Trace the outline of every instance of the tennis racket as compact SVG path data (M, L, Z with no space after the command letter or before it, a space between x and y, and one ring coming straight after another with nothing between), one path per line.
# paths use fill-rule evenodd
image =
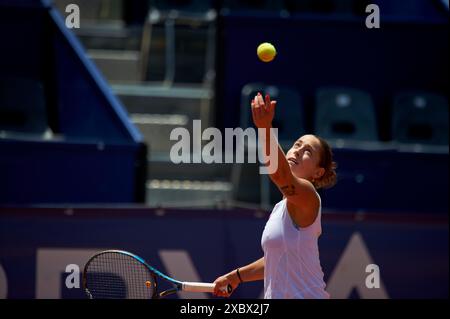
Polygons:
M83 287L87 295L91 299L158 299L177 292L178 291L201 292L207 292L212 293L214 290L214 283L188 282L184 282L176 280L162 273L148 264L141 258L129 252L118 250L106 250L98 253L91 257L86 264L83 273ZM158 290L157 278L164 279L174 285L173 288L160 292ZM230 293L232 289L231 284L223 288Z

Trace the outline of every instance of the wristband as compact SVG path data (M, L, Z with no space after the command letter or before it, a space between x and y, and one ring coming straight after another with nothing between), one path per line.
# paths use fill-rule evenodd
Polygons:
M241 284L242 283L244 282L241 277L240 275L239 268L237 268L236 271L236 273Z

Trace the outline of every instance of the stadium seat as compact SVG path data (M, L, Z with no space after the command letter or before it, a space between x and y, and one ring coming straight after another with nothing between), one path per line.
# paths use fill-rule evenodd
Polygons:
M392 118L392 136L394 141L405 143L417 143L435 145L444 145L448 144L449 125L449 106L446 97L430 93L416 92L404 92L398 94L394 99Z
M315 123L315 132L322 137L329 139L338 139L362 141L378 141L378 136L376 118L374 107L371 97L365 92L356 89L331 87L318 89L316 96Z
M301 98L298 92L293 88L287 86L275 85L266 85L262 83L249 83L242 88L241 95L241 113L240 124L242 128L253 127L253 123L251 115L251 101L255 95L259 92L270 95L271 99L277 101L277 108L273 124L274 127L278 128L278 137L281 143L288 143L292 142L300 136L305 133L305 123L303 106Z
M42 83L36 80L27 78L10 77L10 78L0 78L0 131L7 131L29 133L44 133L47 128L47 117L45 97Z

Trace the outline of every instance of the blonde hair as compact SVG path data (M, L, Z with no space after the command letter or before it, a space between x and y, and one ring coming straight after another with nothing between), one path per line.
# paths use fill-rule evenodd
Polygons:
M322 137L314 136L319 140L321 147L319 167L325 168L325 172L320 179L314 180L313 183L316 189L325 188L331 188L336 184L337 180L337 172L336 174L337 163L333 161L333 153L331 148L327 141L321 138Z

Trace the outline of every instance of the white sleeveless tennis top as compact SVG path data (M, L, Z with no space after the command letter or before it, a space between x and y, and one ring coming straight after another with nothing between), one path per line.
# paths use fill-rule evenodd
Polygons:
M318 245L318 239L321 234L321 204L319 207L319 212L314 223L305 228L300 228L296 226L291 218L287 209L287 200L284 199L278 203L274 207L264 229L261 242L264 253L265 268L264 271L264 299L289 299L293 298L306 299L318 299L329 298L329 294L325 290L324 275L320 263Z

